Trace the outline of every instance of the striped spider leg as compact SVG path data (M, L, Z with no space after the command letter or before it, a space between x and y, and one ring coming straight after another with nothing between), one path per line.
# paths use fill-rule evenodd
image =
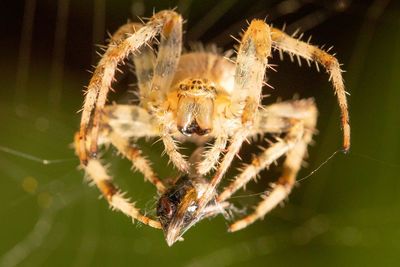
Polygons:
M89 127L89 123L92 117L91 134L90 157L96 158L97 152L97 144L100 125L100 117L106 101L108 92L111 86L117 66L130 54L140 53L140 48L151 42L158 34L162 35L158 51L158 55L154 66L147 60L142 70L139 66L139 71L147 72L148 76L139 74L139 83L146 86L150 84L147 78L151 77L151 86L147 87L142 87L140 90L143 106L152 113L155 114L159 122L159 129L160 135L165 145L166 151L177 168L182 171L187 171L189 167L187 162L177 150L176 145L170 134L171 120L164 109L162 102L167 94L170 87L177 64L181 53L182 25L182 19L180 15L170 10L166 10L157 13L142 27L132 34L131 29L135 27L127 25L122 27L113 37L106 51L97 66L88 87L83 107L79 134L80 152L79 157L84 166L88 160L87 150L85 145ZM148 49L145 53L149 54L151 53ZM139 59L134 63L141 63ZM94 116L91 115L94 109Z
M151 123L151 118L147 111L142 108L137 106L119 105L106 106L103 111L100 120L101 125L98 145L105 145L112 144L121 154L132 162L133 168L141 172L146 180L150 181L157 189L161 193L166 192L166 187L155 174L151 168L150 163L139 148L131 145L129 140L132 138L148 137L154 135L154 127ZM128 198L124 197L125 194L119 191L117 186L112 182L112 178L107 172L106 168L99 159L89 158L87 164L83 165L88 179L98 187L104 197L113 209L118 210L130 217L155 228L161 228L159 221L152 219L141 214L139 210ZM75 151L77 155L81 155L80 146L79 132L76 132L74 140ZM85 146L89 148L91 139L87 139Z
M282 168L282 174L276 183L272 185L272 190L264 195L264 199L256 208L254 213L232 224L229 228L230 231L237 231L247 226L262 217L287 197L290 193L295 183L295 179L303 160L306 155L308 145L311 141L315 129L317 114L317 110L312 98L303 100L291 101L274 104L266 107L259 112L254 131L259 134L269 133L276 134L287 133L283 138L278 138L277 142L273 143L261 153L253 159L251 163L243 167L241 172L235 179L217 198L217 202L224 202L233 194L238 190L244 187L251 179L255 179L259 172L268 167L281 157L286 156Z

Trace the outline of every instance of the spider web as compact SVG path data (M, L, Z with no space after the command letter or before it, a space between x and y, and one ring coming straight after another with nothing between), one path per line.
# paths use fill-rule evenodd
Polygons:
M302 0L270 1L198 1L136 2L99 0L92 3L64 0L49 2L37 2L33 0L13 4L5 15L3 25L9 25L3 35L4 49L0 63L2 86L0 93L1 128L0 135L0 197L3 204L0 210L0 266L99 266L136 264L140 265L219 266L253 265L267 262L273 265L307 263L338 265L342 263L393 264L400 246L397 226L400 218L395 211L399 210L399 183L397 177L400 161L398 92L400 71L396 65L400 58L399 5L394 1L324 1ZM287 23L287 33L293 33L299 26L306 36L313 34L313 43L334 45L340 61L344 63L346 85L351 94L350 101L354 145L349 155L338 154L326 164L324 162L340 145L339 114L325 75L290 62L288 56L283 63L275 56L272 60L279 72L269 74L268 80L275 88L264 103L275 102L278 96L289 100L296 92L302 97L315 97L320 113L315 147L310 148L309 167L300 173L301 186L295 189L284 209L277 208L262 221L237 234L226 234L223 219L219 217L202 223L185 235L185 241L168 249L160 231L131 224L125 216L108 210L105 200L97 201L98 189L87 186L71 148L72 136L78 128L83 86L87 84L91 74L83 71L99 60L93 43L104 44L105 30L114 31L134 14L151 17L153 6L159 10L175 6L187 21L185 43L197 40L216 43L226 50L235 43L228 35L238 33L246 25L245 19L264 18L278 28ZM151 184L144 183L141 176L130 174L130 164L109 151L105 155L121 188L126 189L142 210L151 213L157 196ZM239 199L249 212L260 199L258 195L268 187L268 178L252 183ZM167 157L160 159L161 144L143 148L153 161L155 170L163 177L173 176L175 171L166 169ZM110 99L120 101L129 95L129 74L118 77L121 84ZM375 259L356 257L374 250ZM290 251L291 257L282 257L282 251ZM318 172L309 177L321 164L325 164Z

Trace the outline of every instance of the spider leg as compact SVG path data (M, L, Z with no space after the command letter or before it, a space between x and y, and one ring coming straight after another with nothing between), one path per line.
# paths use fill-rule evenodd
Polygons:
M245 187L245 186L251 179L256 177L260 171L268 167L278 159L286 154L290 150L292 149L299 140L299 134L287 136L283 139L279 139L279 141L273 144L252 160L251 164L246 165L241 174L237 177L235 179L218 197L217 199L218 203L227 199L238 190ZM299 133L303 132L301 131L302 126L298 126L294 124L294 129ZM296 122L292 120L292 124Z
M107 105L103 110L101 118L101 126L109 127L119 135L124 138L129 139L129 138L152 137L156 137L156 126L153 117L143 108L139 106L129 105Z
M139 93L142 107L147 105L146 101L149 97L150 92L154 73L154 67L156 62L156 58L153 49L150 45L151 44L147 44L142 46L139 53L133 56L133 60L135 67L135 74L138 81Z
M180 57L182 46L182 18L178 15L177 15L165 25L162 34L155 65L154 72L150 93L147 98L145 97L143 101L145 109L147 107L151 110L158 122L159 128L158 130L165 147L165 151L168 155L175 166L182 172L188 172L190 168L189 164L183 156L183 155L179 153L177 143L170 134L177 129L174 128L175 124L173 119L167 111L168 107L161 105L161 101L165 100L168 93L169 93L174 76Z
M109 89L113 80L115 71L119 63L131 53L137 52L140 47L150 41L165 28L168 29L171 21L175 21L176 16L178 16L175 12L167 10L155 14L146 25L131 35L126 37L124 34L114 35L111 42L102 58L99 62L95 70L87 90L82 113L79 136L80 140L79 158L84 165L87 164L88 158L86 148L86 136L91 115L94 108L96 109L93 121L90 150L91 156L96 156L100 117L101 112L104 107ZM120 43L114 41L119 39Z
M198 207L196 215L200 212L213 196L213 193L230 165L234 157L238 153L243 141L247 138L253 127L260 103L260 97L265 69L267 66L267 58L270 54L271 48L270 31L268 25L262 21L258 20L253 20L243 36L238 53L235 75L235 83L232 104L234 113L241 114L242 125L231 138L229 147L221 163L209 185L202 196L198 201ZM240 109L236 109L239 105Z
M124 194L117 190L117 188L112 182L112 178L108 175L105 167L101 164L99 160L95 159L89 159L87 165L83 166L87 174L90 179L99 189L105 198L113 209L119 210L128 216L135 220L135 219L145 224L155 228L161 229L161 224L157 221L143 215L140 212L130 200L124 197ZM80 153L79 134L77 132L75 139L75 145L76 153Z
M268 106L265 111L260 114L259 119L260 125L264 125L262 130L268 129L269 130L275 129L275 132L287 132L286 136L266 149L252 161L234 181L231 185L226 188L217 198L217 202L223 202L239 189L243 187L262 170L267 167L280 157L286 154L286 158L283 164L283 172L277 183L273 185L273 189L256 208L254 213L236 222L229 227L229 231L236 231L244 228L258 219L263 217L267 213L286 198L290 193L295 182L296 175L300 168L303 159L307 151L307 146L311 141L315 127L317 114L316 108L312 100L302 100L291 102L285 102ZM280 125L281 129L278 129L276 125ZM265 121L266 116L270 121ZM292 116L288 117L291 112Z
M182 17L175 13L175 15L165 24L161 35L161 39L158 50L157 57L154 69L154 74L151 87L150 96L150 101L152 101L153 106L159 105L165 98L171 88L171 84L180 58L182 47Z
M134 138L155 136L155 127L150 123L152 122L150 114L145 110L139 106L123 105L113 105L111 106L105 106L101 120L101 132L99 142L99 144L106 144L111 143L117 150L131 161L135 169L141 172L144 176L144 178L152 183L156 186L157 190L163 193L166 189L164 185L151 168L150 163L145 156L142 155L142 151L135 146L130 144L129 139ZM79 138L78 133L75 137L76 143Z
M304 154L306 151L306 141L302 141L297 143L293 149L287 152L286 159L283 165L283 173L276 184L273 185L273 189L268 195L264 196L264 200L258 204L253 213L238 221L229 226L229 231L236 231L244 228L251 224L258 219L263 217L267 213L284 200L290 193L295 182L295 177L300 167ZM253 160L253 165L257 164ZM265 160L264 164L268 164Z
M167 117L164 108L160 106L161 101L165 98L171 86L171 84L179 59L181 53L182 33L182 18L177 14L173 19L164 26L159 46L157 58L155 60L153 50L149 47L145 46L140 49L140 53L133 58L136 69L136 73L139 83L141 102L144 108L151 112L155 113L155 116L159 122L159 131L165 146L165 152L169 155L171 160L178 169L182 171L188 171L189 165L183 157L177 150L176 143L170 135L172 122L171 118ZM137 30L141 25L136 25Z
M307 60L307 62L314 61L321 64L329 74L338 100L341 111L344 140L343 147L345 153L350 149L350 127L347 100L342 75L342 71L337 59L333 56L315 46L311 45L310 44L289 36L280 30L273 28L271 28L272 47L290 54L293 55L299 56Z
M154 68L156 61L155 55L150 43L146 43L146 45L143 45L133 57L132 56L135 67L135 74L138 81L139 93L141 100L149 98L153 78ZM110 40L110 43L117 44L121 43L125 39L130 35L133 34L143 27L143 25L138 23L129 23L120 27ZM141 105L146 104L145 102Z
M155 136L155 129L152 123L151 115L141 107L128 105L115 105L111 106L106 106L102 118L105 129L102 134L109 140L115 148L132 162L134 168L142 173L147 180L154 184L158 190L163 193L166 189L164 185L153 171L147 158L142 155L142 151L140 149L136 148L130 144L129 139L130 138L148 137Z
M113 145L113 146L117 148L119 152L120 152L131 161L135 169L139 171L144 175L145 179L149 181L156 186L157 190L162 193L166 192L166 188L159 178L155 174L150 166L150 162L142 154L141 150L130 145L129 141L123 138L114 131L111 131L108 135L108 137Z
M282 102L265 107L259 114L257 120L255 130L252 135L268 133L274 133L278 134L290 132L296 129L298 123L302 123L307 131L314 132L317 114L317 110L315 105L313 99L305 99L303 100ZM217 201L221 202L226 200L238 190L246 185L251 179L256 177L260 171L266 168L294 147L299 140L299 136L289 135L282 139L278 139L278 142L272 144L257 157L253 159L252 163L246 166L238 177L218 196Z
M204 213L203 217L201 218L203 219L215 216L219 214L223 214L225 218L226 217L227 217L227 210L233 209L233 207L229 202L225 201L225 202L216 203L215 205L205 207L203 211Z
M101 164L99 160L94 159L90 159L87 166L85 168L86 172L102 193L112 208L119 210L128 216L141 222L152 227L156 228L161 229L161 225L159 222L152 219L141 214L138 208L135 207L134 203L131 203L129 199L125 198L123 193L119 192L116 187L111 181L112 178L107 174L105 167Z

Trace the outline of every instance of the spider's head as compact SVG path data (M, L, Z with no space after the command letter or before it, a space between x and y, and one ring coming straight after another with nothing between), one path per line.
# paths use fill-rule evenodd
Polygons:
M198 192L193 184L192 180L186 176L182 176L166 193L162 195L157 204L157 215L166 236L166 240L169 246L171 246L192 226L201 219L202 216L196 216L194 215L197 210L197 206L196 201L198 196Z
M216 96L216 90L214 84L206 79L185 79L179 84L178 95L177 118L177 126L180 132L185 135L190 136L194 133L198 135L204 135L208 133L212 130L213 124L214 103Z

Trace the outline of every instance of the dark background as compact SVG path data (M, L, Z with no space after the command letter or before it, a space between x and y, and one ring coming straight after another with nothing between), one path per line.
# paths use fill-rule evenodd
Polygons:
M336 1L289 0L285 1L115 1L27 0L3 3L1 11L0 110L0 245L0 266L122 266L133 265L156 266L240 266L244 265L349 266L393 266L399 263L400 237L400 180L397 173L400 169L400 113L398 104L400 97L400 16L398 0L355 1L348 0ZM153 11L176 7L186 20L185 48L192 40L215 44L224 49L230 49L236 43L229 35L237 36L252 18L267 18L267 22L279 27L286 23L288 33L293 33L298 26L305 34L304 40L312 34L314 44L332 46L345 70L344 77L348 91L352 131L352 147L349 154L338 153L315 173L299 183L284 206L275 209L262 220L237 233L226 233L227 222L221 216L201 222L185 234L185 241L168 248L161 231L135 223L122 214L109 210L104 199L98 200L99 191L83 182L83 172L77 168L79 164L70 146L74 133L78 128L83 97L82 91L89 82L91 66L99 60L94 44L103 44L107 31L113 32L130 18L135 19L137 15L149 17ZM278 72L269 71L268 81L276 90L264 89L270 96L264 103L291 98L297 93L301 98L314 96L319 109L318 134L309 154L308 167L302 169L298 178L305 177L316 169L341 147L342 139L338 107L326 74L306 66L299 67L286 56L283 63L276 54L271 60ZM118 183L146 214L152 215L157 196L151 184L143 182L141 174L132 175L129 163L110 150L105 156ZM264 171L260 182L251 184L233 200L238 206L250 212L274 176ZM154 162L154 168L161 177L173 177L175 172L165 156L161 157L162 145L141 140L144 151ZM109 96L111 100L125 103L130 95L128 85L135 80L127 69L118 79L117 92ZM259 151L251 146L245 146L244 153ZM39 159L50 159L46 165Z

